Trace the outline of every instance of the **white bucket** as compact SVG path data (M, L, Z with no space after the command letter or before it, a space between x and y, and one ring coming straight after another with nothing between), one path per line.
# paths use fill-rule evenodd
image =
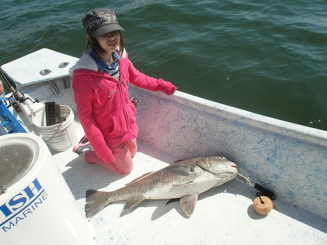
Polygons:
M74 115L70 107L64 105L60 105L60 117L65 118L66 120L54 125L46 126L46 114L45 110L37 114L33 121L36 128L42 135L44 140L51 149L58 151L62 151L66 150L78 142L78 135L73 124L74 124Z
M8 245L26 244L27 245L54 245L63 244L86 245L95 244L95 230L92 222L87 220L84 216L60 171L56 165L50 152L47 146L40 138L35 135L26 133L17 133L0 136L0 243Z

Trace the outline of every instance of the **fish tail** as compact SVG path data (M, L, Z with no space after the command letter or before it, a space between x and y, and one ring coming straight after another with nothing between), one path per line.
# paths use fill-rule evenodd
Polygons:
M86 191L86 199L85 210L86 218L91 218L94 216L111 202L109 200L110 192L104 192L91 189L90 189Z

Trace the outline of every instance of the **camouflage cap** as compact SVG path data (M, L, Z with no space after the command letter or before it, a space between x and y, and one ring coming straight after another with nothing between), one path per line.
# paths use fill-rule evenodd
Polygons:
M124 29L119 25L118 20L115 14L114 10L105 8L99 8L89 11L82 19L82 23L88 34L96 38L104 35L110 32L118 30L124 31Z

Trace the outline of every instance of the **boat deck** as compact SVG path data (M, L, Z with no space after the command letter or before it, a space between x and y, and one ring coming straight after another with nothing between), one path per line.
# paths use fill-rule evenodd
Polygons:
M113 244L195 244L251 244L255 243L274 244L327 244L327 234L321 230L327 227L319 227L319 223L303 211L298 212L291 217L277 210L290 210L288 206L276 200L274 204L277 209L273 209L267 216L257 215L252 206L252 201L256 194L256 190L237 180L233 180L225 184L200 195L193 215L189 219L184 215L178 202L166 204L168 200L148 200L141 203L131 212L121 217L121 213L124 202L112 203L91 219L96 229L96 245ZM121 187L145 173L160 169L177 160L174 156L161 152L142 143L138 143L139 148L134 160L134 169L130 175L120 175L97 165L87 163L82 158L71 152L71 149L53 155L56 162L77 201L79 207L84 213L85 191L90 188L110 191Z
M95 164L89 164L72 152L72 146L64 152L52 152L55 161L72 192L80 209L84 214L85 194L87 189L115 190L146 173L160 169L177 160L199 156L222 155L235 162L239 168L239 172L262 185L275 191L277 198L274 202L275 207L266 217L255 213L252 203L258 191L236 179L200 195L193 215L189 219L184 215L178 202L166 204L168 200L148 200L141 203L130 213L121 215L124 202L112 203L91 219L96 231L94 243L98 245L111 244L234 244L252 244L256 243L273 244L327 244L327 215L326 210L327 132L308 128L265 117L188 95L177 91L174 96L169 97L160 94L144 92L136 88L132 88L131 95L139 100L137 119L139 123L138 152L134 159L134 170L128 175L120 175ZM28 81L19 85L17 89L38 100L54 101L61 105L67 105L75 111L72 90L67 87L67 81L58 75L50 82L33 83ZM19 113L12 112L30 132L37 133ZM81 138L84 134L75 112L75 123L77 137ZM43 64L31 54L26 63L37 62ZM13 72L18 78L13 80L24 81L24 76L19 76ZM59 93L53 94L53 85L59 89ZM14 63L7 67L16 67Z

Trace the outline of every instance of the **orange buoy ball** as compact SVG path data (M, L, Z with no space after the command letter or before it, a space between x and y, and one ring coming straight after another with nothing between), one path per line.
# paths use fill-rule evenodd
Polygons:
M265 196L260 196L256 198L255 198L253 202L253 205L254 209L257 213L262 215L266 215L272 210L273 206L272 200Z

